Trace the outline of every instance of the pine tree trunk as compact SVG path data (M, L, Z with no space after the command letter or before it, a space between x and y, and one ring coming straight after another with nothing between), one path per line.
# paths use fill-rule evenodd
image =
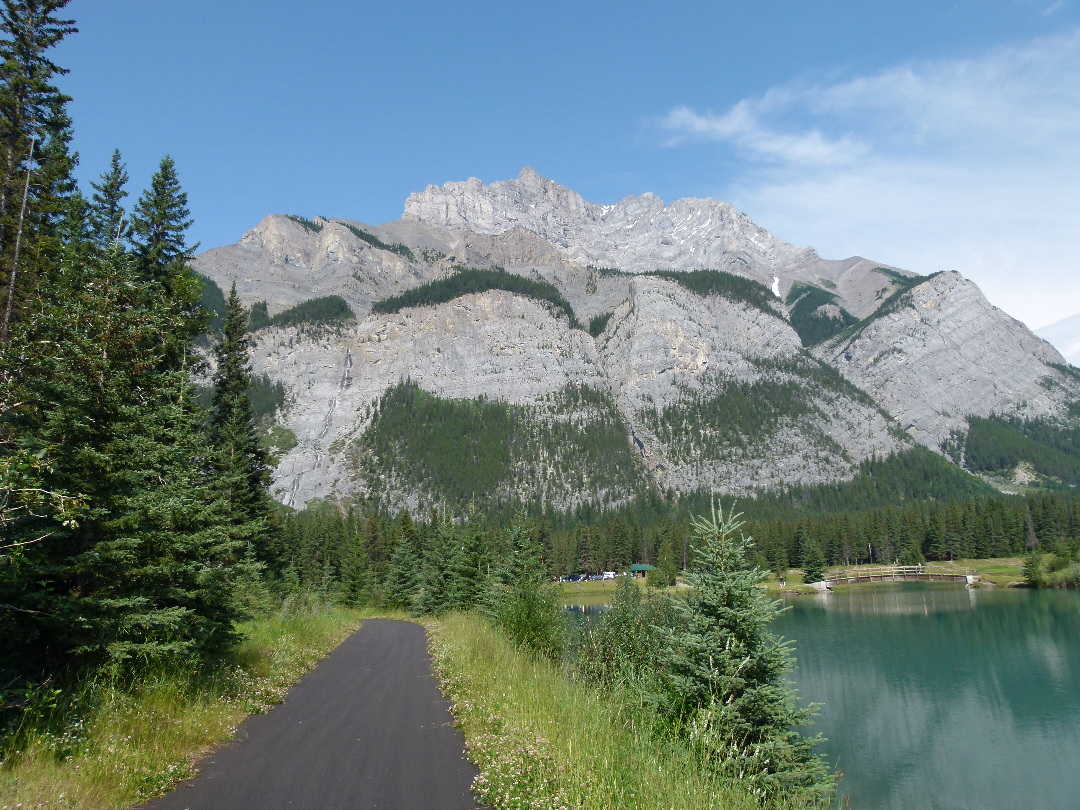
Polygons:
M0 329L0 345L8 344L12 315L15 289L20 257L21 244L33 162L33 156L36 139L36 135L31 141L25 181L11 268L9 275L6 306L2 329Z

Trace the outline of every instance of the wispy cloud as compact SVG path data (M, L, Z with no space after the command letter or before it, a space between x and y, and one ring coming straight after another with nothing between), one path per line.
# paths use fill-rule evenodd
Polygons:
M874 74L814 83L802 82L774 88L758 98L745 98L721 114L675 106L658 123L666 145L673 148L688 141L713 141L741 157L744 173L716 191L742 207L779 236L801 244L812 243L826 256L861 254L922 272L953 268L975 279L999 306L1037 326L1080 311L1080 81L1080 30L985 53L979 58L917 62L894 66Z
M689 140L705 140L730 141L744 151L761 160L777 163L789 163L813 165L838 165L846 163L865 153L867 147L848 136L829 138L817 129L798 132L783 132L762 122L761 111L763 104L744 100L722 115L696 112L685 106L674 107L663 120L661 125L669 134L668 145L674 146Z

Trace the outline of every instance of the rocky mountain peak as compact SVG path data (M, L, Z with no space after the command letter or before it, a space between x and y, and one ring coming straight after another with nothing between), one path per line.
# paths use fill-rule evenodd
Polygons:
M496 236L519 225L541 236L579 263L613 267L630 272L645 272L661 268L683 270L702 268L727 269L769 284L775 269L805 264L818 259L816 252L780 241L729 204L712 199L684 198L669 205L652 192L627 197L612 206L585 201L579 194L539 175L527 166L516 179L484 184L478 178L432 186L407 198L402 219Z

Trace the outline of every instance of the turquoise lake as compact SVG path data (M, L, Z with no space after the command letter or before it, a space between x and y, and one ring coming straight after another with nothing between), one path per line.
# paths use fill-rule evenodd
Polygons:
M885 586L853 587L842 593L793 597L774 627L778 634L794 641L797 666L794 676L801 698L824 704L812 729L829 739L820 748L844 776L840 786L854 810L966 810L1025 807L1049 810L1080 808L1080 596L1077 592L965 588L961 586L909 583Z
M901 583L851 587L836 593L786 598L786 610L774 623L774 632L793 642L797 666L793 675L801 700L824 704L809 733L820 733L828 739L818 748L843 776L840 791L854 810L989 810L1024 807L1034 810L1080 810L1080 592L993 588L971 589L951 584ZM605 605L575 609L588 615L604 611Z

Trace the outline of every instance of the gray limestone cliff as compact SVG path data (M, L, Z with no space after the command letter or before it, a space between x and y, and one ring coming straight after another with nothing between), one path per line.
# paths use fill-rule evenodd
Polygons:
M1031 418L1063 413L1067 402L1078 398L1075 377L1053 366L1066 363L1060 353L1017 321L989 303L975 284L952 271L936 275L903 295L890 310L874 318L851 335L822 344L813 353L836 368L849 380L872 395L914 439L935 449L955 430L964 428L967 416L1014 415Z
M792 484L844 480L867 458L887 456L918 442L935 450L972 415L1063 416L1080 397L1080 383L1053 348L985 300L975 285L952 272L925 279L864 259L828 260L777 239L724 202L684 199L668 205L651 193L600 206L526 168L517 179L485 185L476 179L429 188L408 198L402 220L378 226L343 220L270 215L232 245L197 256L195 268L225 288L234 282L244 302L267 301L271 314L316 296L342 295L358 316L355 325L264 329L255 335L254 370L286 385L291 403L281 419L298 441L281 459L274 474L276 496L295 507L322 495L377 492L398 504L416 506L420 496L374 460L368 435L385 392L405 382L446 401L500 402L517 408L525 430L544 432L556 424L615 418L625 433L627 475L566 474L570 461L554 450L543 458L510 460L499 495L526 498L534 488L550 504L566 509L584 501L613 505L633 496L633 475L649 488L745 493ZM472 293L441 303L374 315L372 304L473 267L495 266L554 286L572 307L582 327L594 324L594 336L542 302L497 288ZM819 311L838 320L843 310L862 322L831 339L805 350L783 299L797 281L833 296ZM727 272L762 284L760 295L718 291L705 294L654 270L689 272L700 267ZM597 394L565 411L553 403L576 386Z

